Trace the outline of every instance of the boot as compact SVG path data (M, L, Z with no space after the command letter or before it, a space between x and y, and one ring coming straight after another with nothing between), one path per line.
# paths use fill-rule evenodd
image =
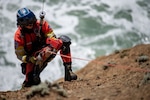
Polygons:
M76 74L72 72L71 65L71 63L64 63L65 69L65 75L64 80L67 81L76 80L77 79L77 75Z
M28 75L28 80L26 82L26 79L23 83L22 87L31 87L31 86L40 84L41 82L39 75L34 76L33 73L34 72L29 72Z

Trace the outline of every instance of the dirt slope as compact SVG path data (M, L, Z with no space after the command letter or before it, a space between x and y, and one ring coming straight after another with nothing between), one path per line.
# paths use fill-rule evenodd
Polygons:
M98 58L90 62L82 69L77 72L78 76L78 80L69 82L65 82L61 79L56 82L62 87L65 92L67 96L62 96L62 94L57 92L53 90L51 90L49 94L44 96L40 96L39 94L35 94L30 100L150 100L150 48L150 44L141 44L129 49L124 50L116 51L112 54L107 56L98 57ZM14 91L0 92L0 100L26 100L26 96L25 94L30 91L31 88L26 88L16 91Z

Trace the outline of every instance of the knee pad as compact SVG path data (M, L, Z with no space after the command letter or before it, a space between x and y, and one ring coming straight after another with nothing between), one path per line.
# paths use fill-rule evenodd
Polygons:
M58 37L58 39L62 40L63 44L61 49L63 53L64 54L68 54L70 52L70 48L71 40L68 36L64 35L60 35L62 36Z
M61 39L63 43L64 46L70 46L71 42L71 40L68 36L64 35L60 35L62 36L58 37L58 39Z

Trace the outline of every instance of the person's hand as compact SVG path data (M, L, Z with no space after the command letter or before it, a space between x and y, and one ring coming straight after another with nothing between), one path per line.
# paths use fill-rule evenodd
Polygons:
M22 58L22 62L25 63L27 63L26 58L27 60L27 56L25 54Z
M32 56L33 57L29 57L29 62L33 63L34 65L36 62L36 58Z
M22 58L22 62L27 63L31 62L31 63L35 64L36 62L36 58L33 56L29 57L31 56L24 55Z

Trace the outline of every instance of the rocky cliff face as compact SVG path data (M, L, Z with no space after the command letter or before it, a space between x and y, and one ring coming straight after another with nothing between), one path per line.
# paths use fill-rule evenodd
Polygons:
M69 82L64 82L63 79L58 80L57 82L59 86L53 87L47 87L49 92L45 95L41 95L41 91L39 94L39 91L35 92L33 96L31 96L30 100L50 100L48 99L55 100L107 100L149 100L150 96L150 48L150 44L141 44L131 48L114 52L113 54L106 56L99 57L92 61L88 64L82 69L77 72L78 76L78 80ZM30 88L26 88L16 91L14 91L0 92L0 100L26 100L27 98L26 94L34 91ZM62 90L57 90L57 89L61 89Z

